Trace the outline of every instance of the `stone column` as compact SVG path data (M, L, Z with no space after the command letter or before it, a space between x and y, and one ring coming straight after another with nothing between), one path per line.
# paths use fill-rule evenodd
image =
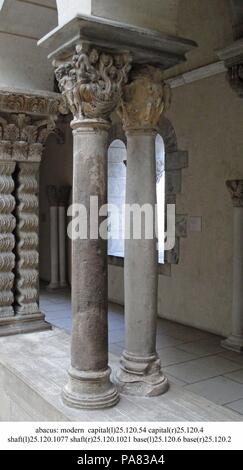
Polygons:
M233 204L233 291L232 314L232 334L227 339L222 342L222 346L228 349L239 353L243 353L243 180L233 180L225 182L231 195Z
M51 185L47 187L47 195L50 208L50 248L51 270L51 281L46 289L51 291L60 288L59 277L59 248L58 225L58 190L56 186Z
M156 127L167 99L167 90L162 80L162 73L159 69L149 66L141 66L134 69L130 84L126 85L120 113L127 136L127 173L126 204L131 205L138 204L141 208L145 203L151 206L154 216L151 239L146 239L142 230L142 239L133 239L132 230L130 232L130 239L125 240L125 350L122 355L120 368L116 375L116 382L121 392L139 396L154 396L166 392L168 388L168 382L162 372L159 358L156 351L157 294L158 282L158 263L157 240L155 234L156 175L155 140L157 133ZM130 215L126 214L126 225Z
M66 251L66 235L67 231L66 222L66 209L68 205L70 194L71 186L61 186L59 189L59 205L58 209L59 221L59 264L60 286L61 288L65 288L68 286L67 281L67 274Z
M0 316L0 336L28 332L50 329L51 325L45 322L45 318L39 307L39 200L38 192L39 184L39 169L45 142L49 133L53 131L55 124L55 112L57 113L61 98L52 93L48 98L42 95L23 93L16 91L0 90L1 134L1 148L4 149L3 161L8 153L11 164L8 168L3 165L1 170L6 173L0 186L4 195L3 211L6 211L6 222L4 230L8 234L8 242L4 249L8 254L8 261L4 268L6 272L5 276L8 281L5 286L8 297L8 305L11 316ZM15 205L16 226L15 233L11 235L14 229L15 221L11 214ZM10 195L13 191L14 187L12 175L15 183L14 201ZM15 240L15 264L12 253ZM14 282L11 271L14 267Z
M16 276L15 313L18 318L24 321L38 321L39 324L38 329L49 329L50 325L44 322L44 314L40 312L39 303L39 170L44 148L44 144L49 133L48 127L49 125L48 121L34 120L31 117L24 114L16 114L9 117L15 126L16 132L20 133L20 140L14 142L13 149L13 155L17 162L16 181L16 218L17 222L16 229Z
M110 126L109 116L116 107L121 95L121 87L127 79L130 59L127 54L110 54L81 42L76 48L76 54L68 61L57 67L56 74L60 89L66 98L74 117L71 126L73 130L74 150L73 203L81 205L86 208L88 219L88 233L86 239L78 239L73 231L72 252L72 301L73 319L71 343L71 367L69 371L69 380L63 391L63 397L66 404L73 407L95 409L114 406L118 401L118 395L114 386L110 381L110 369L108 365L108 312L107 303L108 299L107 278L107 240L102 239L100 234L90 235L90 197L95 195L98 199L98 208L107 203L107 159L108 133Z
M15 168L15 163L11 159L11 144L8 140L8 135L6 132L6 120L0 118L0 320L7 317L12 317L14 314L13 303L14 305L14 296L13 292L14 282L14 275L13 271L15 264L15 257L13 252L15 244L15 238L13 232L16 225L16 220L13 214L15 206L15 199L13 195L14 185L13 175Z

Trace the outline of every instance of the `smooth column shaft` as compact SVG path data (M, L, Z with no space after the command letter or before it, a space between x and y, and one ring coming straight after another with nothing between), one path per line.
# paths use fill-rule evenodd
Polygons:
M147 357L155 354L156 346L157 290L158 279L157 276L157 260L156 241L155 237L149 240L144 239L144 234L142 234L142 239L135 240L131 239L125 241L125 281L126 317L125 321L126 325L126 350L130 353L143 357ZM128 135L128 149L126 203L130 205L137 204L141 207L148 204L148 214L154 211L156 200L155 143L155 137L153 133L147 134L139 134Z
M73 315L71 341L71 367L69 371L69 380L63 391L63 398L68 405L73 407L95 409L111 407L117 403L119 398L115 387L110 381L110 369L108 365L108 293L107 270L107 241L94 230L99 228L98 213L92 213L91 205L98 209L107 202L107 142L109 125L94 122L90 127L86 122L74 123L74 167L73 190L74 216L79 216L77 226L73 219L72 240L72 309ZM77 234L76 229L84 232Z
M139 396L157 396L168 390L168 381L162 372L159 358L156 351L157 300L158 278L158 263L157 240L155 232L156 202L156 178L155 145L156 132L152 130L127 131L128 154L127 163L127 178L126 201L127 205L126 220L125 265L125 349L122 356L120 368L116 375L116 382L121 392ZM134 217L136 210L141 213L141 218ZM130 222L130 235L128 228ZM131 222L131 213L133 218Z
M108 337L107 314L107 262L106 241L100 238L91 240L88 232L88 239L74 240L72 247L72 267L73 271L72 290L73 316L72 341L72 366L83 371L97 371L106 369L108 361ZM97 196L98 206L106 204L107 196L107 132L91 130L85 132L77 130L74 133L74 166L73 199L74 204L80 204L86 209L88 222L87 227L89 232L90 222L90 196Z

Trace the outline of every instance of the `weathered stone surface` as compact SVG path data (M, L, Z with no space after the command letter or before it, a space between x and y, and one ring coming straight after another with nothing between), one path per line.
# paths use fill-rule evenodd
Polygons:
M63 104L63 100L62 96L56 93L50 93L46 92L40 93L14 89L15 88L10 89L1 87L0 94L0 108L1 112L30 114L34 116L54 116L58 115Z
M140 397L127 397L123 395L117 406L109 410L77 410L66 406L61 399L61 391L66 380L66 372L69 361L69 346L70 336L62 330L54 329L53 331L41 332L37 334L25 335L4 338L0 338L0 397L1 401L0 414L0 421L58 421L66 422L70 421L85 422L128 422L132 421L139 422L147 421L152 422L176 422L180 421L193 422L223 422L227 421L234 422L243 420L240 415L215 404L176 385L172 384L168 393L162 397L155 397L148 399ZM110 363L113 368L117 367L117 358L110 354Z
M107 204L107 150L110 125L109 120L110 114L116 107L122 95L122 87L127 81L130 68L130 54L115 54L107 53L86 43L76 44L75 53L69 61L65 61L56 68L56 76L60 89L64 96L73 115L74 157L73 204L81 204L86 208L88 219L90 221L90 196L98 196L98 211L102 205ZM63 391L63 400L70 406L76 408L98 409L114 406L119 399L116 389L110 381L110 370L108 366L108 335L107 304L108 300L107 273L107 241L98 233L94 236L89 232L86 239L78 238L73 230L72 251L72 298L73 322L71 348L71 366L69 370L69 379Z
M226 77L231 87L237 94L241 98L243 98L243 42L242 37L228 46L224 49L217 52L220 59L224 60L225 65L227 69Z
M177 264L179 263L180 249L180 239L177 237L176 236L175 244L174 248L172 250L168 251L165 252L165 262L171 264Z
M157 309L158 263L157 242L154 229L154 237L146 240L144 236L140 239L134 239L132 231L125 243L125 319L126 341L119 368L114 377L120 392L132 395L149 397L162 394L168 390L168 382L161 370L161 365L156 350L156 325ZM126 203L130 205L137 204L141 207L146 203L155 209L156 201L156 170L155 147L156 130L160 116L169 101L170 93L164 86L162 79L161 71L153 67L144 66L135 68L131 75L131 81L125 88L122 102L119 110L127 136L127 174Z
M183 237L183 238L187 237L187 227L188 217L185 215L178 215L177 213L176 218L176 237L180 238Z
M129 50L135 63L144 64L153 64L163 69L167 69L179 63L184 62L186 53L194 48L198 45L193 41L181 38L168 36L167 34L161 34L155 31L138 27L101 18L82 16L80 15L61 27L57 28L40 40L38 45L48 48L50 59L62 59L74 46L79 41L83 41L90 42L97 47L110 49L112 43L112 50L117 52Z
M181 171L179 170L172 170L166 172L165 187L165 191L168 195L168 193L176 194L181 192L182 185L181 176Z
M123 123L123 126L126 131L133 129L150 129L156 129L161 115L165 108L169 106L171 97L170 89L163 81L163 75L160 69L150 66L142 66L134 68L131 73L130 82L124 89L123 97L118 111Z
M44 315L39 312L38 222L38 191L39 165L42 157L43 147L49 134L55 130L58 109L63 99L52 93L46 95L15 90L0 89L0 156L1 174L0 189L2 193L0 207L2 214L1 219L2 223L1 232L0 256L3 273L1 277L3 302L11 316L10 320L1 310L0 321L0 335L10 335L20 333L24 331L35 331L50 328L48 324L44 322ZM16 237L16 261L12 252L15 244ZM16 205L16 221L12 214ZM13 181L13 171L14 173L15 185ZM13 233L16 225L16 230L14 236ZM15 284L14 277L12 269L15 273ZM15 192L12 196L12 194L15 186ZM22 321L22 316L26 317Z
M177 151L173 152L166 152L165 159L165 167L166 171L177 170L183 169L188 167L188 152L184 151Z
M76 52L72 57L70 62L65 62L57 67L55 72L59 85L60 90L66 99L69 108L76 120L83 119L107 119L116 107L121 97L122 85L126 83L131 66L130 65L131 59L128 53L120 54L109 54L101 51L93 47L86 43L82 43L76 46Z
M0 153L0 318L11 316L14 314L13 306L14 300L13 290L14 280L14 275L13 271L15 264L15 257L13 251L15 244L15 238L13 232L16 225L16 221L13 212L15 205L15 199L12 194L14 190L14 181L12 176L15 169L15 162L1 160L5 156Z
M17 190L16 194L17 202L17 244L16 249L17 253L16 276L16 305L15 310L18 315L27 315L39 312L39 258L38 247L39 243L38 236L38 227L39 223L38 212L39 207L38 200L38 185L39 163L31 162L25 163L21 162L18 167L17 182Z
M230 193L232 200L233 206L236 207L243 207L243 180L230 180L226 182L226 185Z

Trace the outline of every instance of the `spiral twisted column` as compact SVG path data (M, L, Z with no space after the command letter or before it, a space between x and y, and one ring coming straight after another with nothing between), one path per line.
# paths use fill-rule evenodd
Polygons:
M7 160L1 160L3 157L1 143L0 143L0 320L7 317L12 317L14 314L14 310L13 306L14 302L14 295L13 290L15 277L13 271L15 264L15 256L13 252L15 245L15 238L13 232L17 223L13 214L15 206L15 199L13 195L14 185L13 175L15 168L15 163Z
M0 336L50 329L51 325L46 322L44 314L40 311L39 302L39 238L38 234L39 224L39 169L46 140L49 134L54 131L59 107L62 102L62 97L53 93L48 96L0 89Z

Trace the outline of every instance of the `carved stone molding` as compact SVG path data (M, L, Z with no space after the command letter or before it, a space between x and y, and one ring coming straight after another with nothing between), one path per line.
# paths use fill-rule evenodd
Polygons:
M39 164L34 162L32 163L24 163L20 162L17 180L17 248L17 264L16 269L17 275L16 286L17 290L16 299L16 313L22 315L27 315L40 312L38 303L39 299L39 278L38 229L39 220L38 219L38 182Z
M170 87L163 82L163 72L158 68L147 65L145 66L137 66L132 70L129 84L125 86L123 96L118 112L122 120L124 129L126 130L147 129L156 129L160 118L165 108L169 106L171 99Z
M232 200L233 206L236 207L243 207L243 180L228 180L227 182L226 180L226 185L230 193Z
M13 292L14 278L13 270L15 265L15 258L13 251L15 244L15 238L13 234L16 223L14 215L12 214L15 207L15 199L12 194L14 190L14 181L12 176L15 169L15 162L4 162L0 161L0 319L6 317L13 316L14 312L13 308L14 298Z
M166 223L167 205L173 203L176 207L177 195L181 193L182 189L182 170L188 167L188 152L186 151L179 150L175 130L169 120L162 116L159 125L158 131L163 139L165 148L165 221ZM180 239L187 236L187 215L176 214L176 239L174 249L165 252L165 265L179 264L180 259Z
M237 94L240 98L243 98L243 63L239 63L241 64L236 64L229 68L227 74L227 79L231 87Z
M2 112L13 113L29 114L37 116L53 116L57 115L62 111L63 103L63 99L61 95L55 94L48 94L44 95L32 94L24 91L10 90L0 89L0 109Z
M97 49L86 43L81 43L76 46L76 52L69 62L63 63L56 68L56 76L60 90L65 98L75 120L94 119L102 119L107 120L112 112L116 107L122 95L122 86L127 82L129 73L131 66L131 59L129 53L113 54L104 52Z

